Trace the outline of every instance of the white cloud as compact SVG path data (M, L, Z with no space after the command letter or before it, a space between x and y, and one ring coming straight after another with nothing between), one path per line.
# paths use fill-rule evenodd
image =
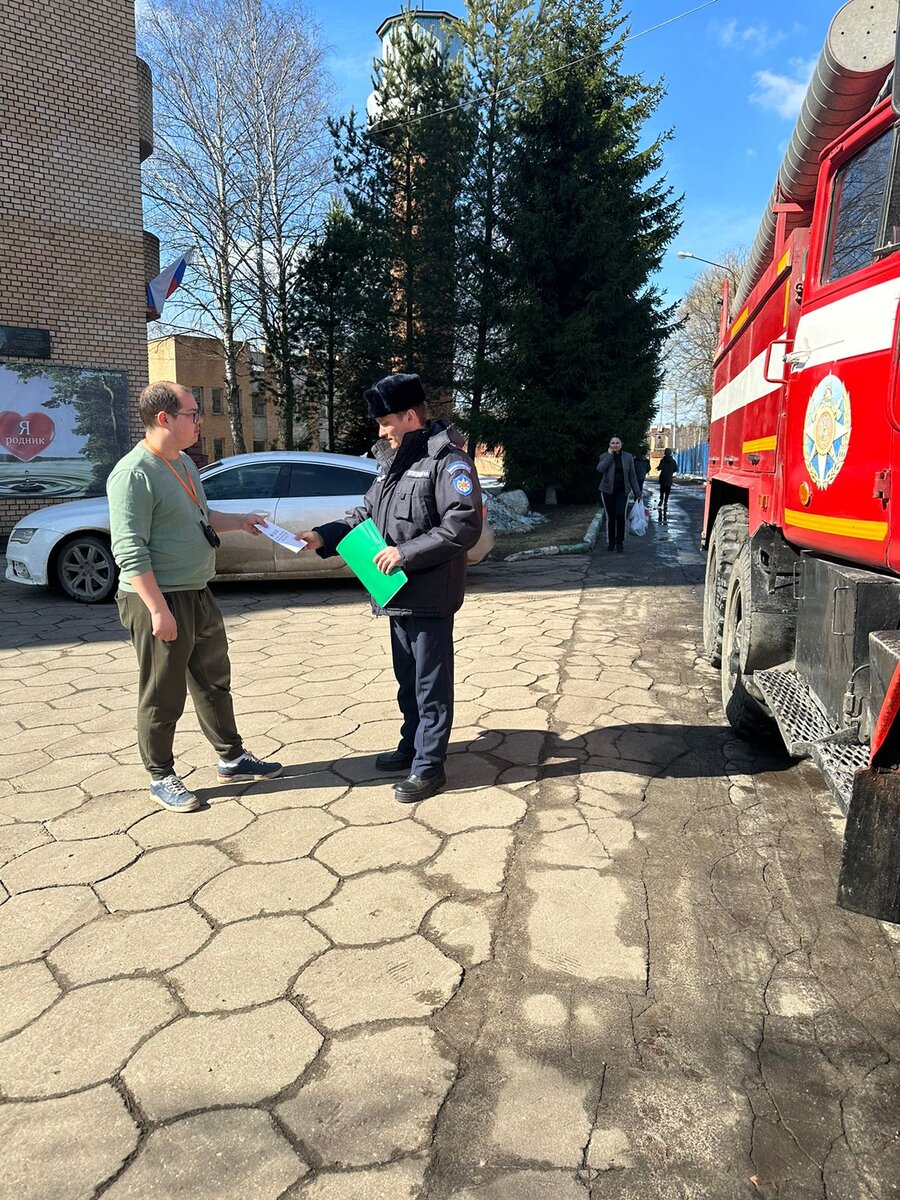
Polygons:
M735 18L725 22L712 22L709 28L711 34L722 47L727 49L748 50L759 53L773 49L787 37L787 31L776 29L771 29L766 22L741 27Z
M805 61L794 59L789 62L791 74L780 74L767 70L754 73L754 82L757 89L750 94L750 101L763 108L773 110L786 119L794 119L798 114L816 63L816 59Z

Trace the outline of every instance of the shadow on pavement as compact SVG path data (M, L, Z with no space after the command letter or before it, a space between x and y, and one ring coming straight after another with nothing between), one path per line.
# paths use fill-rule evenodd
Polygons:
M648 722L615 725L568 738L529 729L486 730L475 742L451 743L447 765L448 791L454 791L454 776L459 780L459 789L491 787L498 783L515 783L609 773L623 773L660 779L720 778L732 773L726 764L726 748L734 758L735 746L740 761L732 770L749 775L786 771L794 764L779 741L751 746L740 742L730 728ZM254 794L275 794L298 787L309 789L335 786L335 775L350 785L390 784L400 777L375 770L373 753L335 759L286 764L281 778L252 785ZM518 738L515 762L504 757L502 747L495 746L498 733L504 738ZM233 787L202 789L206 800L234 794ZM536 747L534 754L522 753L523 739Z

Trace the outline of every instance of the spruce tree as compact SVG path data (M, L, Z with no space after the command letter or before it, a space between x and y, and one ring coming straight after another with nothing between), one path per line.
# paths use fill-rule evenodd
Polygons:
M508 351L496 410L489 422L490 441L504 448L508 482L531 488L557 486L565 499L578 500L596 494L595 458L615 432L633 449L640 443L649 423L661 377L660 356L674 317L650 280L679 225L680 203L660 175L664 137L643 144L644 126L658 104L663 90L621 70L623 37L619 2L609 4L560 5L542 42L541 77L531 86L517 123L515 144L503 185L501 234L505 245L505 320Z

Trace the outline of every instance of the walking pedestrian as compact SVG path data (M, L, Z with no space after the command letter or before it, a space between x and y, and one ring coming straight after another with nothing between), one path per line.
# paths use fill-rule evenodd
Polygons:
M642 492L646 477L651 468L651 463L647 454L648 448L646 444L642 444L640 448L639 454L634 457L634 465L638 483Z
M607 549L622 552L624 548L625 520L627 501L629 494L640 501L641 489L636 473L633 456L624 450L621 436L614 435L610 438L608 450L600 455L596 468L600 476L600 489L607 517Z
M219 755L218 780L223 783L267 779L282 774L281 764L261 761L245 749L236 727L230 688L230 664L223 618L207 583L215 573L215 547L219 545L219 533L237 531L258 535L259 514L220 513L209 508L196 467L185 452L199 437L202 415L192 391L175 383L162 382L143 389L139 409L146 436L114 466L107 483L113 556L120 572L117 600L120 618L134 645L139 667L137 729L139 752L151 779L150 794L157 803L175 812L190 812L198 808L198 798L186 788L174 768L174 734L190 688L201 729Z
M659 503L660 519L667 519L667 509L673 478L677 471L677 463L671 449L667 447L659 464L659 472L660 494Z
M396 800L413 804L438 792L447 784L444 766L453 718L453 620L464 599L468 551L479 539L482 527L481 487L471 458L461 449L463 438L447 420L428 420L424 388L417 374L397 374L386 377L364 393L369 415L377 421L381 437L372 450L382 469L361 505L342 521L332 522L298 535L324 559L335 554L338 542L354 527L370 517L388 544L373 560L386 575L401 567L409 578L383 610L373 604L376 613L389 616L392 658L402 722L397 750L377 756L376 769L406 776L394 786Z

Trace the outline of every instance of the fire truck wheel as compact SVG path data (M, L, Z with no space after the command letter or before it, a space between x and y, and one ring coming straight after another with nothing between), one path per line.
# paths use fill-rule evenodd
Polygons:
M751 692L752 685L744 676L743 665L746 661L746 650L751 635L749 602L750 588L750 545L745 541L732 565L727 584L723 628L720 678L723 710L732 728L742 737L752 740L772 736L776 728L767 708Z
M742 546L747 542L749 530L747 509L742 505L733 504L722 507L717 514L708 542L703 611L703 628L704 652L710 664L717 668L721 664L722 640L726 592L731 568Z

